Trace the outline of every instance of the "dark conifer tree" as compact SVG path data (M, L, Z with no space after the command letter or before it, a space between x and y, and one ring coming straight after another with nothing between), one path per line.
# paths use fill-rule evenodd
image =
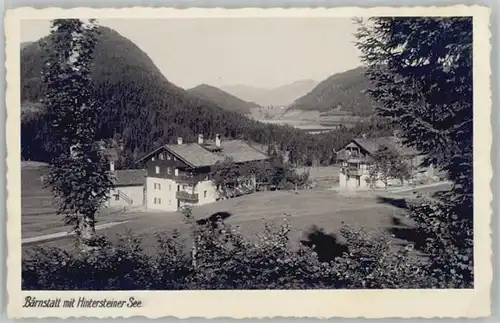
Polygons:
M462 287L472 285L473 263L472 259L473 241L473 146L473 125L472 50L473 46L472 31L472 17L431 17L425 18L385 17L370 19L367 25L359 20L358 46L362 53L363 60L368 67L367 74L373 84L370 94L379 104L378 113L398 125L405 143L413 146L427 155L426 164L433 164L446 173L448 178L453 182L453 189L442 197L440 205L429 205L415 210L414 215L422 229L433 233L433 239L429 240L426 251L430 256L434 265L431 276L437 280L435 286Z

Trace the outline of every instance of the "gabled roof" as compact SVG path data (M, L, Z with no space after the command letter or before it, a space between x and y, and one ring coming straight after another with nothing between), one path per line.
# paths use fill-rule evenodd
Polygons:
M198 167L211 166L215 164L219 161L224 160L224 157L215 154L207 150L198 144L194 143L187 144L171 144L164 146L182 160L192 167Z
M402 144L402 139L394 136L387 137L367 138L356 138L352 140L367 151L370 155L377 151L381 146L386 146L394 149L403 156L409 156L421 154L417 150L411 147Z
M400 155L408 157L422 154L415 149L411 147L402 144L402 140L394 136L389 137L365 138L355 138L341 149L337 154L337 159L342 160L349 158L354 158L351 154L346 154L345 147L353 143L360 147L368 155L364 157L362 155L354 157L366 161L370 160L370 156L378 150L382 146L386 146L396 150Z
M166 149L191 167L197 167L214 166L217 162L221 162L230 157L234 162L239 163L265 160L269 158L266 154L242 140L226 140L221 141L221 146L217 147L214 141L209 140L200 145L196 143L178 144L171 144L165 145L142 157L139 161L144 160L162 149Z
M49 166L49 164L44 162L32 161L21 161L21 170L34 169L39 169L48 168Z
M126 170L117 170L113 172L115 179L115 186L119 187L120 186L135 186L144 185L146 180L146 169L128 169Z

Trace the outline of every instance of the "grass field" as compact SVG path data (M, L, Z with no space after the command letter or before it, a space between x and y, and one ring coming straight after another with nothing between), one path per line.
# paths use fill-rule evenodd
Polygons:
M251 237L264 228L264 222L280 223L285 214L289 214L292 231L290 236L293 244L297 245L311 232L315 231L316 237L328 245L337 241L342 242L339 230L345 224L355 227L361 227L369 231L378 231L393 237L399 243L404 243L404 240L413 241L418 238L412 231L411 222L403 216L405 203L401 203L411 192L391 195L367 192L352 194L347 194L319 188L310 190L292 191L276 191L260 192L195 208L193 212L196 219L204 219L217 212L226 212L231 215L224 221L238 227L246 235ZM98 231L112 241L116 241L118 235L129 231L144 238L144 246L147 251L155 242L155 233L160 232L169 233L176 229L187 235L187 226L183 221L183 215L177 212L156 212L134 211L120 212L116 210L105 209L98 218L98 224L113 222L124 222L116 226ZM68 231L69 227L64 225L60 216L56 216L50 191L44 189L36 173L26 174L23 170L22 205L22 237L26 238L58 232ZM339 173L337 167L310 167L309 171L313 180L326 183L323 187L333 186ZM23 251L28 251L36 245L66 247L72 247L73 237L67 237L23 246ZM422 189L426 192L441 190L442 186Z
M390 203L382 202L375 197L346 197L332 191L324 190L305 190L296 192L286 191L260 192L195 208L192 213L196 219L204 219L217 212L227 212L230 216L225 219L226 223L238 227L245 236L252 237L264 228L264 222L279 224L285 215L289 213L289 218L292 229L290 236L293 245L298 246L301 241L310 241L318 240L313 244L322 244L324 248L329 249L328 244L333 249L334 245L343 242L339 230L345 224L355 227L362 227L369 231L383 232L389 236L394 234L395 230L409 230L411 224L403 215L403 210ZM143 238L143 246L147 252L154 252L153 246L156 240L155 233L160 232L171 233L174 229L178 229L189 245L186 226L180 213L144 212L133 212L122 216L127 222L99 232L112 241L117 242L117 235L125 233L129 231ZM52 241L44 242L37 245L64 247L71 248L73 239L69 237ZM34 245L23 246L25 252L30 250ZM307 233L313 233L313 238L307 238ZM404 242L400 239L395 238L399 242Z
M56 213L56 208L53 201L51 192L46 188L44 188L40 178L43 174L43 170L39 168L31 168L22 170L22 238L26 238L58 232L71 229L70 227L64 224L60 217ZM319 187L332 187L338 180L338 168L334 166L328 167L314 167L302 168L297 171L301 172L308 169L311 179L317 182ZM99 223L118 222L130 218L131 215L123 214L123 210L117 209L104 209L98 217Z
M21 174L21 196L22 200L21 207L21 218L22 238L27 238L70 230L70 226L64 224L61 216L56 214L57 210L53 200L53 196L50 190L44 187L41 180L44 171L43 167L40 167L32 162L24 162ZM99 223L105 223L119 221L123 221L125 216L122 209L103 209L99 216Z
M333 165L331 166L305 167L298 168L295 170L299 173L306 171L309 171L310 180L316 183L316 187L321 188L330 188L338 184L339 180L339 170L340 170L338 166Z

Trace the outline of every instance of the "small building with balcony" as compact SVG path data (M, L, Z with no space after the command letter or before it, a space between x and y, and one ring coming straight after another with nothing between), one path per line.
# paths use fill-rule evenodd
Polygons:
M220 135L216 135L215 140L204 140L203 135L199 134L197 143L184 143L182 138L177 138L177 144L168 144L160 147L137 160L145 165L146 171L146 208L151 209L170 211L176 211L184 206L190 206L201 205L216 202L220 197L220 193L212 180L212 172L217 163L222 162L228 158L239 164L267 160L268 156L248 143L242 140L222 140Z
M340 164L339 183L339 187L347 189L366 189L372 187L385 187L384 183L380 182L369 184L369 168L373 161L372 155L382 146L392 147L403 157L413 171L414 177L430 177L434 176L434 167L424 167L421 165L425 156L413 148L403 145L400 138L394 136L388 137L366 138L355 138L337 153L337 160Z

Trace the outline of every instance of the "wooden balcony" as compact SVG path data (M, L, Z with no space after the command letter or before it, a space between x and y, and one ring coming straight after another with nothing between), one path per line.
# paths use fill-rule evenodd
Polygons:
M197 203L199 201L199 197L197 193L191 193L183 191L177 191L176 194L176 198L183 200Z
M203 180L204 179L200 176L181 175L173 177L173 178L177 183L186 184L195 184Z
M360 169L354 168L342 167L341 170L342 173L346 175L353 176L359 176L364 175L364 171Z
M344 161L344 162L360 164L361 163L367 163L368 161L367 157L364 155L357 152L350 152L343 150L337 153L337 159L340 161Z
M350 176L359 176L364 174L363 170L357 169L348 169L347 172Z

